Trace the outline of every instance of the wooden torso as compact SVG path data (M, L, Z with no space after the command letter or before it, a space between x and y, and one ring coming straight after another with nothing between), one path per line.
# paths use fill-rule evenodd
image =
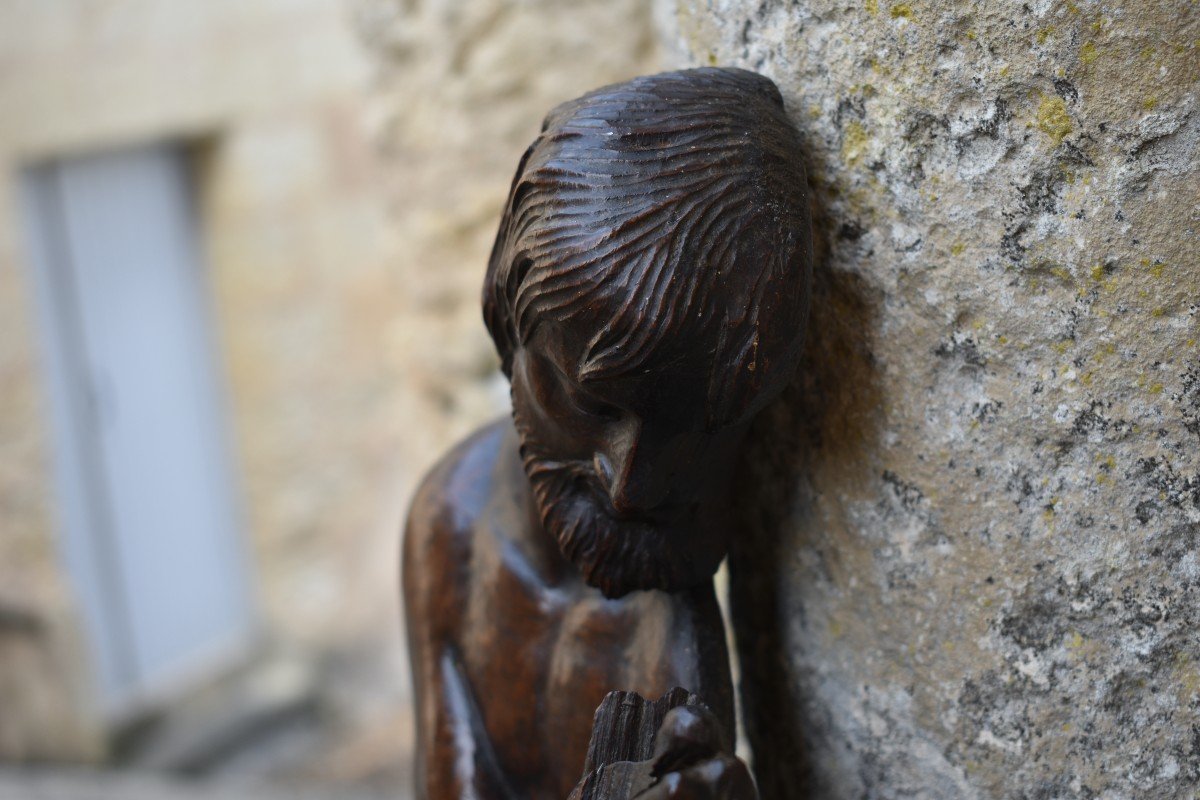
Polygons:
M565 798L581 775L595 710L609 690L632 690L654 699L677 685L700 694L731 730L732 702L723 626L711 583L684 593L637 592L612 601L584 583L574 568L562 562L555 543L533 522L528 488L515 451L515 438L507 435L499 449L483 512L472 521L470 532L470 584L455 648L498 762L514 791L527 798ZM720 649L720 658L712 658L713 648Z

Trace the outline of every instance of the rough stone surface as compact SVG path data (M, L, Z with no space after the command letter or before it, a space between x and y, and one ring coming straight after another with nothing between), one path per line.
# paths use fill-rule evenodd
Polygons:
M808 360L799 380L763 423L745 470L746 537L739 541L731 569L747 724L764 798L1193 798L1200 783L1200 279L1197 252L1200 116L1196 98L1200 8L1193 2L1030 2L667 0L658 7L683 64L738 64L775 78L809 146L821 261Z

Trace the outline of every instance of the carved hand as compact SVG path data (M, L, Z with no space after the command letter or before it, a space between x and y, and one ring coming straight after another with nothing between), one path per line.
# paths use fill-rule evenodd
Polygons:
M669 711L656 737L652 774L657 780L651 787L635 796L642 800L757 800L757 794L746 765L734 755L724 751L718 723L715 717L702 706L680 706Z
M652 704L634 693L611 693L597 711L585 776L568 800L757 800L758 796L746 765L732 753L719 719L695 697L677 688ZM651 736L653 740L652 756L647 746Z

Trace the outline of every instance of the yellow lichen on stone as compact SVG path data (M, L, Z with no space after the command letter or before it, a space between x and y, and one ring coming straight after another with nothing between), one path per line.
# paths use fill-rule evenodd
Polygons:
M1073 129L1073 122L1067 111L1065 103L1060 97L1044 97L1038 107L1036 117L1037 127L1049 136L1057 146Z
M881 64L878 59L872 58L870 64L872 71L886 77L891 76L893 73L893 69L885 64Z
M872 15L877 15L879 11L878 0L866 0L865 7L868 13Z
M1142 105L1143 109L1149 111L1154 109L1157 105L1158 100L1156 96L1149 96L1144 99Z
M1189 698L1200 692L1200 671L1194 668L1192 660L1187 653L1180 651L1175 658L1174 668L1179 674L1178 684L1182 690L1185 698Z
M1051 274L1058 278L1065 283L1073 283L1073 276L1069 270L1062 266L1055 266L1050 269Z
M1061 498L1054 496L1045 507L1043 513L1043 519L1048 522L1053 521L1057 510L1055 508Z
M866 150L869 139L867 132L860 123L853 121L846 126L841 151L843 160L848 164L854 164L858 162Z
M1184 691L1186 697L1193 697L1200 692L1200 671L1194 670L1184 674L1179 684Z
M1099 54L1095 44L1089 41L1082 46L1079 53L1080 59L1085 65L1089 65L1097 60Z
M961 242L956 242L951 246L950 251L953 256L960 256L965 250L965 244Z
M896 3L891 6L890 11L891 18L896 19L905 19L911 21L915 18L915 14L911 5L907 3Z
M1055 30L1055 26L1047 26L1038 30L1035 36L1036 41L1039 45L1045 43L1048 38L1054 34Z
M1091 268L1091 277L1098 282L1103 280L1104 272L1103 266L1098 263Z

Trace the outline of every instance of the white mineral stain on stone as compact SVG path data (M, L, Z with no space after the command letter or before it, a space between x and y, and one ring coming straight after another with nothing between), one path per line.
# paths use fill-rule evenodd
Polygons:
M1008 741L998 737L990 730L985 729L980 731L977 737L976 742L987 747L993 747L1010 753L1019 754L1022 748L1019 742Z

